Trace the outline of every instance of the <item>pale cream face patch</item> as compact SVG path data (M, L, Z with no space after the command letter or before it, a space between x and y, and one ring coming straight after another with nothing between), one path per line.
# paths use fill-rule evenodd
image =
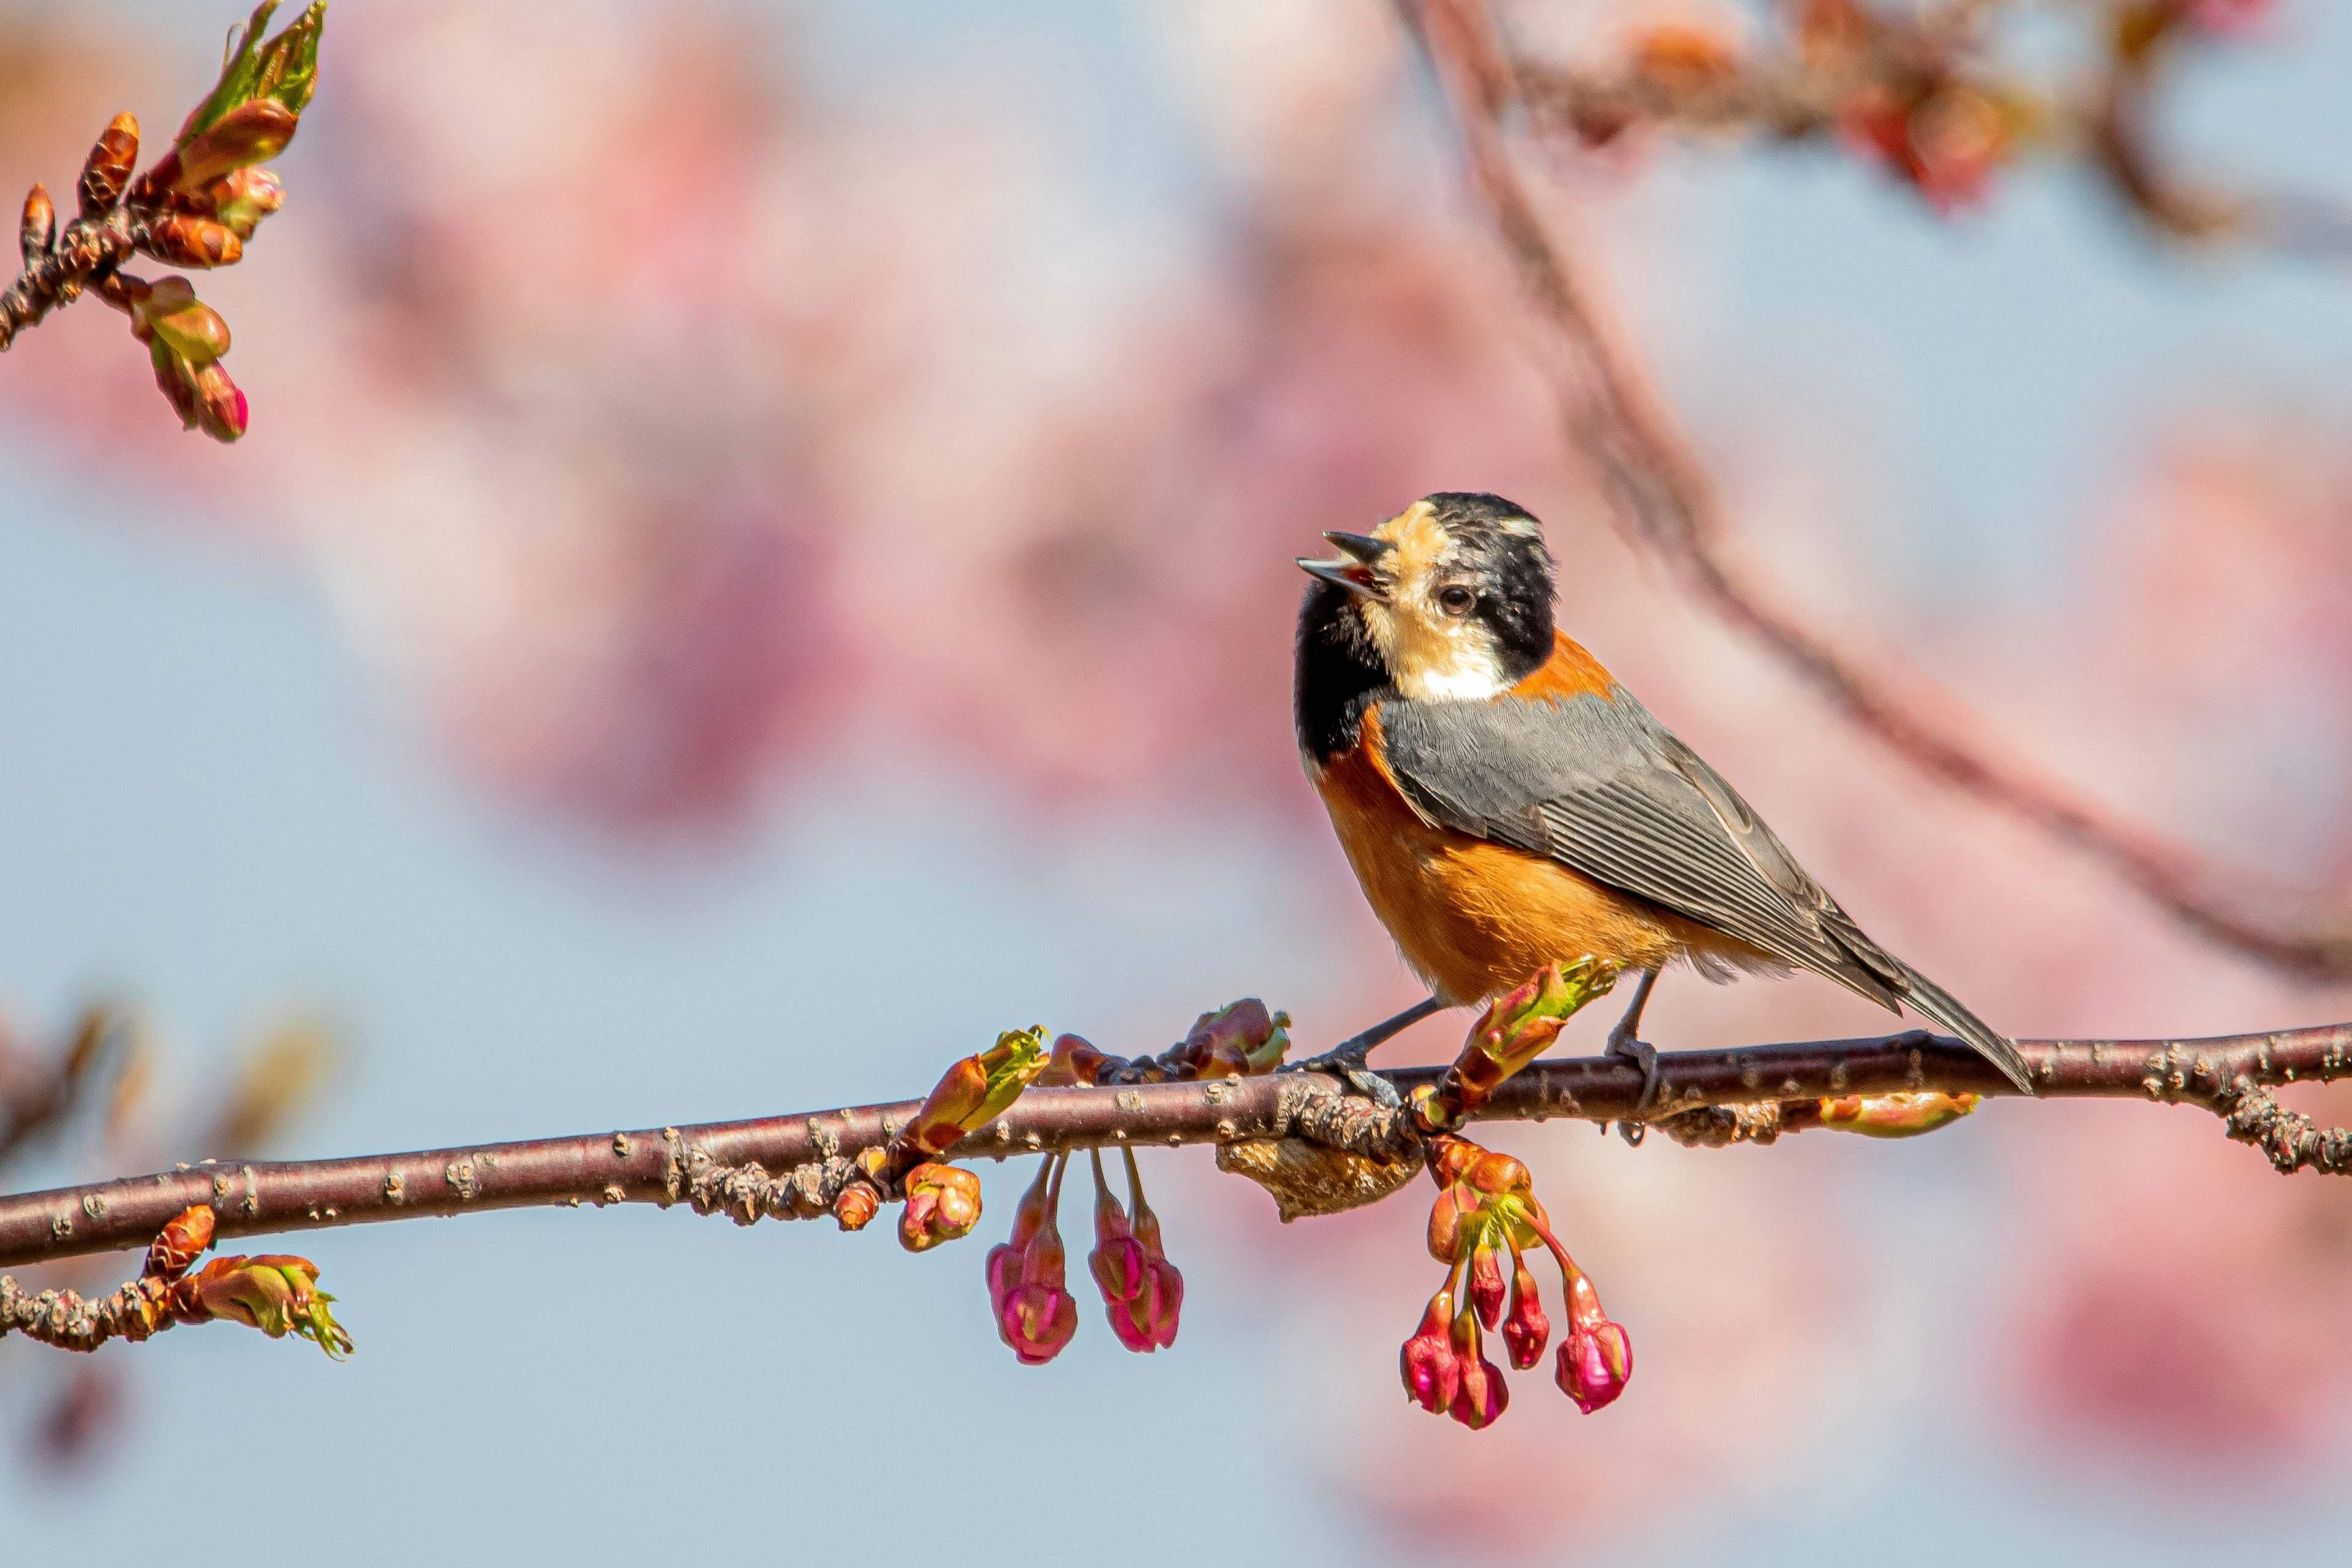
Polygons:
M1474 618L1446 614L1435 598L1445 584L1454 545L1427 501L1422 501L1376 528L1373 535L1395 547L1374 569L1384 598L1361 604L1360 612L1367 632L1402 696L1420 700L1481 700L1499 695L1509 684L1493 633Z

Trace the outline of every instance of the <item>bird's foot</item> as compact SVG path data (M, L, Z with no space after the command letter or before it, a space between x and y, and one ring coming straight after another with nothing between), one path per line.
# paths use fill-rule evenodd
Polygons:
M1284 1065L1279 1070L1286 1072L1320 1072L1335 1077L1355 1092L1391 1110L1402 1108L1400 1095L1385 1077L1368 1068L1369 1054L1377 1041L1358 1037L1319 1056Z
M1608 1054L1624 1058L1641 1068L1644 1076L1643 1091L1635 1108L1637 1115L1647 1111L1656 1098L1662 1078L1657 1049L1654 1046L1635 1037L1631 1031L1621 1029L1612 1031L1607 1043ZM1629 1141L1634 1136L1628 1133Z

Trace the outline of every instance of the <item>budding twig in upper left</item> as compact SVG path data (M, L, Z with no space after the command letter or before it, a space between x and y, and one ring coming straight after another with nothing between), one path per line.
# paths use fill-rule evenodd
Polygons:
M60 232L53 202L38 184L26 198L19 226L24 270L0 298L0 351L6 350L16 332L91 289L131 318L133 336L149 349L159 387L187 427L229 443L245 434L247 401L219 362L231 343L227 326L183 278L170 275L152 282L120 270L133 251L173 266L205 268L236 264L259 221L284 205L285 188L263 164L290 143L315 87L325 0L319 0L276 37L263 36L279 0L263 0L246 25L232 30L220 78L213 90L183 124L169 152L134 180L141 137L136 119L119 115L93 145L79 183L77 217Z

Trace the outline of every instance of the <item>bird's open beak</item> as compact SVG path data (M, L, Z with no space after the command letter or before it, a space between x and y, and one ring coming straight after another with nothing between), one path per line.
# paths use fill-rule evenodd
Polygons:
M1329 531L1322 536L1342 553L1340 559L1326 562L1299 557L1296 563L1311 575L1377 602L1385 597L1373 571L1377 564L1395 548L1391 543L1370 536Z

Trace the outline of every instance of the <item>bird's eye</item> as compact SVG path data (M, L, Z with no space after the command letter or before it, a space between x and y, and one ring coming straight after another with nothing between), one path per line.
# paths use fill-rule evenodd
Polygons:
M1438 595L1438 605L1448 615L1459 616L1467 615L1476 605L1476 595L1471 589L1456 585L1445 588Z

